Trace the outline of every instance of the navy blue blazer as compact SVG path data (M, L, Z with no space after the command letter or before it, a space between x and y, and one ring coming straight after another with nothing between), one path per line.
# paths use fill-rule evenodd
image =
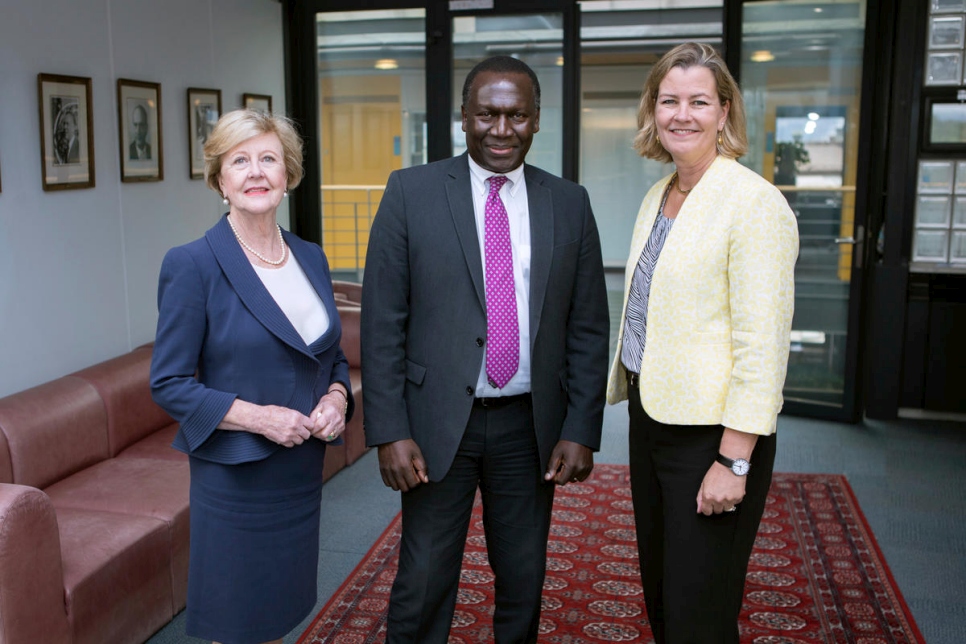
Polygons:
M282 446L251 432L215 429L236 398L260 405L278 405L309 414L332 382L342 382L349 394L349 417L353 408L348 363L340 347L341 326L333 294L328 264L321 248L284 231L285 240L326 307L330 322L327 332L307 346L260 280L232 232L225 216L200 239L167 251L161 267L158 291L159 317L151 367L150 384L154 400L181 424L172 447L199 458L220 463L233 464L264 459Z

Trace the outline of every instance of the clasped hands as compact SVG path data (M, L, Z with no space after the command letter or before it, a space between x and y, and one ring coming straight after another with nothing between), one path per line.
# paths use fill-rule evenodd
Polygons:
M262 425L263 430L261 433L271 440L285 447L293 447L301 444L313 436L328 443L339 437L345 431L345 398L340 390L335 389L322 396L317 405L307 416L294 410L278 406L268 406L264 408L266 417Z
M417 443L411 439L403 439L378 446L379 467L384 484L396 491L407 492L421 484L429 482L428 471L424 458ZM593 453L590 448L572 441L560 440L554 447L544 479L559 485L586 480L593 468Z

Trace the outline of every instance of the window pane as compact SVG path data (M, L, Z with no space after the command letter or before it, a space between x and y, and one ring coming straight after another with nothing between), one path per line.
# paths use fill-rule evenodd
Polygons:
M478 62L495 55L510 55L528 64L536 74L541 85L540 130L534 137L526 161L558 176L562 174L562 112L563 18L560 13L528 15L460 16L453 19L454 45L453 76L453 155L462 154L466 149L461 117L462 91L466 75Z
M632 146L637 127L637 114L642 87L653 64L671 48L688 40L699 40L720 48L722 37L722 2L718 0L699 1L665 0L593 0L581 2L580 181L589 192L600 232L604 262L610 269L622 269L626 263L630 236L644 192L655 182L673 170L672 166L640 157Z
M784 398L830 406L843 405L853 245L846 240L861 234L855 233L855 188L858 165L859 123L866 0L847 0L809 4L778 1L744 2L740 76L748 123L749 149L741 161L780 187L799 220L800 251L795 278L796 295L792 345Z
M334 273L343 278L361 278L370 227L390 171L426 162L425 55L425 22L423 9L402 10L335 12L317 13L319 128L320 134L319 157L321 172L323 245Z

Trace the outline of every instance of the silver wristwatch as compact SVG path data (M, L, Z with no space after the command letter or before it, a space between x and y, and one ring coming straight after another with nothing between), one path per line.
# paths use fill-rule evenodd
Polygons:
M718 463L719 463L730 469L736 476L743 476L747 475L750 469L750 462L742 458L731 459L719 453L716 459Z

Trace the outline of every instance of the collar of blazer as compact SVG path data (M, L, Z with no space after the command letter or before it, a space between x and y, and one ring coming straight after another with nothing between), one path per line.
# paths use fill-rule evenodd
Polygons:
M219 222L205 233L205 237L220 268L249 312L269 331L294 349L314 359L315 355L305 343L258 277L223 216ZM328 289L321 285L316 271L309 269L312 265L311 249L304 247L300 239L283 230L283 235L292 253L303 267L304 272L319 295L331 320L338 320L338 314ZM329 343L338 325L333 323L322 337L313 342L313 346Z
M740 195L734 195L740 173L746 169L735 160L718 155L698 182L689 192L678 213L661 253L662 257L673 254L680 239L684 238L691 230L702 225L708 217L719 217L728 204L719 202L717 197L723 193L734 196L733 203L740 203ZM666 176L649 190L641 204L633 235L625 272L625 295L640 257L651 231L664 192L674 173Z
M531 347L536 337L550 273L554 243L554 214L551 190L545 185L545 172L525 163L524 167L531 237L530 278L530 299L529 306ZM444 182L450 211L454 224L481 308L485 311L485 293L483 267L472 196L468 152L452 159L447 170L449 179Z

